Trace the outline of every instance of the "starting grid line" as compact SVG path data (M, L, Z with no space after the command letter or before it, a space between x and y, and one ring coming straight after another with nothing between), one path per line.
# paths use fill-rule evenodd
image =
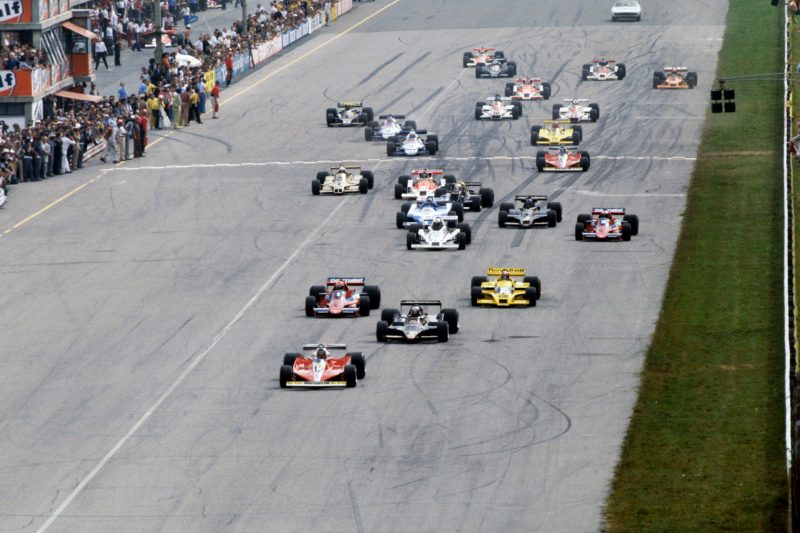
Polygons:
M103 169L102 172L131 172L151 170L156 170L212 168L234 168L302 165L329 165L347 163L405 162L410 160L427 161L536 161L536 156L471 156L467 157L420 157L411 159L401 158L378 158L356 159L320 160L312 161L275 161L231 163L212 163L206 164L200 163L180 165L146 166L135 167L125 166ZM673 156L628 156L624 155L616 156L598 155L591 158L595 160L604 160L619 161L623 160L644 161L696 161L697 157Z

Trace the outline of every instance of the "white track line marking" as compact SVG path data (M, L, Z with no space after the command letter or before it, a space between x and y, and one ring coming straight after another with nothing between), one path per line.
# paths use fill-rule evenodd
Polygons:
M686 196L686 193L609 193L605 193L596 191L562 188L557 190L560 193L570 193L588 196L601 197L675 197L682 198Z
M107 171L112 172L132 172L154 170L214 168L231 168L303 165L325 165L345 163L384 163L391 162L404 163L411 160L426 161L512 161L517 160L536 161L536 156L494 156L482 157L478 156L460 157L451 157L387 158L347 159L307 161L272 161L258 162L198 164L131 167L116 167ZM671 156L611 156L599 155L590 157L597 160L637 160L660 161L695 161L697 157Z
M312 240L322 228L326 226L346 202L348 198L344 198L317 227L312 230L300 245L269 278L233 317L212 339L208 345L202 350L180 374L177 378L156 401L80 482L36 532L41 533L46 531L88 484L153 414L181 384L186 378L205 358L211 351L226 335L232 328L257 301L270 286Z

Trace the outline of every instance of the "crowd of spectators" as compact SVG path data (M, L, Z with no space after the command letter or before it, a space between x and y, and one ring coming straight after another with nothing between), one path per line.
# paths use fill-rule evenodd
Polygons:
M186 24L183 32L173 32L175 46L164 53L160 62L151 59L148 66L142 67L139 87L130 91L122 81L117 94L103 97L99 103L83 102L51 97L45 100L44 118L22 127L18 125L9 126L0 121L0 187L25 181L37 181L83 168L85 154L102 150L101 161L111 163L145 155L148 128L182 128L194 121L201 123L203 114L210 110L216 119L220 81L210 82L207 72L224 63L227 74L224 84L230 84L233 74L233 57L298 25L324 7L324 1L305 0L288 2L274 1L264 8L260 3L245 23L238 19L230 28L192 35L191 24ZM114 46L122 46L122 36L127 34L132 49L141 37L130 30L152 29L148 20L136 21L126 19L129 13L138 14L145 12L141 3L121 0L114 7L98 8L96 20L98 34L113 41ZM11 69L44 64L46 60L43 52L24 45L3 43L0 53L5 69ZM195 4L175 5L180 11L188 6L202 7L198 0ZM91 89L84 87L82 92L97 93L93 83ZM197 60L188 62L183 56L191 56ZM172 1L163 3L171 10ZM119 10L126 17L120 19Z

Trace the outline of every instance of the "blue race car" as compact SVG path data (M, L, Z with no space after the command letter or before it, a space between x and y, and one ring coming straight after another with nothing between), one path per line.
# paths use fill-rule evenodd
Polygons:
M458 222L463 221L463 217L464 209L462 204L458 202L443 201L434 197L428 196L418 198L416 203L407 202L402 206L400 211L396 214L396 225L398 229L408 228L415 224L421 227L430 225L434 218L444 216L456 216Z

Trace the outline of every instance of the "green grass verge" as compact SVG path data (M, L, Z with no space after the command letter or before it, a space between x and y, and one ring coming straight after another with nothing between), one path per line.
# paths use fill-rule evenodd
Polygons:
M661 313L643 369L640 390L606 509L606 526L609 531L774 531L787 529L787 487L784 458L782 303L782 82L728 83L736 91L737 113L708 116L687 199L687 207ZM718 77L783 71L782 12L765 1L730 0L725 37L719 60Z

